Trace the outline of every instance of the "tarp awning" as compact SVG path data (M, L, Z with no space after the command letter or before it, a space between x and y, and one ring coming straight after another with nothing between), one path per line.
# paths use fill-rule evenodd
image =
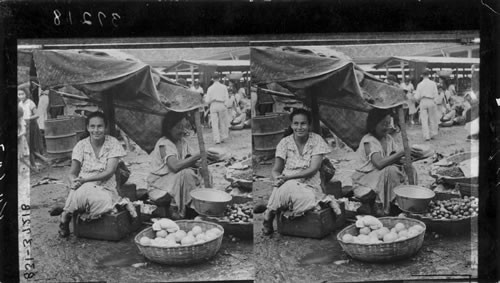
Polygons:
M364 72L351 61L333 57L324 57L306 52L302 49L279 47L281 48L251 48L251 73L253 83L263 88L273 88L272 83L277 84L291 92L297 100L303 101L306 105L310 103L310 97L315 96L318 103L320 120L351 148L356 149L362 137L365 133L367 112L373 107L384 108L391 108L403 104L405 100L404 91L399 88L393 87Z
M102 104L104 95L113 95L113 104L120 107L115 107L115 117L117 125L135 142L148 153L152 151L156 142L161 136L161 126L162 116L169 111L177 111L181 112L196 109L203 104L199 94L159 76L150 66L132 58L128 58L114 55L102 51L96 52L85 50L71 51L35 50L33 56L39 82L42 88L56 88L70 85L83 92L89 99Z
M375 65L373 68L377 69L382 68L401 68L401 62L406 63L425 63L427 68L470 68L474 64L478 66L480 62L479 58L450 57L439 57L417 56L393 56Z

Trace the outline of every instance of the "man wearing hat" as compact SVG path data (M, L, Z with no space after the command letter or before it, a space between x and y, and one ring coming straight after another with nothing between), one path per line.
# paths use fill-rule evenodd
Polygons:
M212 126L214 142L217 144L222 143L224 139L228 138L228 117L227 108L225 105L229 99L228 91L226 86L220 83L220 78L218 74L214 74L213 79L214 83L208 88L206 97L205 98L205 102L209 105L210 111L210 115Z
M439 121L438 112L437 106L435 102L438 96L437 84L429 79L429 71L425 70L422 74L423 80L417 85L415 97L418 102L419 100L420 116L422 127L423 136L426 141L429 141L430 139L438 134L438 125Z

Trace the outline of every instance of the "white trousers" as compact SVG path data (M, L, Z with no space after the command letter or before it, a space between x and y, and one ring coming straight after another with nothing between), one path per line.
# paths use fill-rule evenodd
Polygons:
M217 102L213 102L210 106L210 115L212 126L213 138L215 143L219 143L224 139L228 138L228 130L229 132L228 124L229 126L227 109L224 103Z
M438 126L440 117L439 116L437 107L433 100L429 98L423 98L420 102L420 116L422 127L422 131L424 139L427 140L437 135L438 133Z

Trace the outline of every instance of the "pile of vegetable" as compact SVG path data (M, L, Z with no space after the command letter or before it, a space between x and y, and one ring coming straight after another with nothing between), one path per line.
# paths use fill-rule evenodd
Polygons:
M451 219L453 220L467 218L478 215L478 200L475 196L469 197L465 196L464 198L454 198L449 200L435 201L431 201L429 205L429 212L424 215L426 217L436 219Z
M405 224L400 222L396 223L394 227L386 227L376 218L372 216L358 216L355 226L356 225L359 235L352 235L348 233L344 234L341 241L348 243L371 244L388 243L405 240L416 236L425 231L425 228L417 224L410 227L406 227Z
M144 246L165 247L187 246L207 242L217 238L224 232L217 228L213 228L205 231L199 226L195 226L189 231L181 230L175 222L167 218L163 218L153 223L152 228L155 233L155 238L150 238L145 236L140 239L140 244Z
M235 223L249 223L253 221L253 206L251 202L247 202L247 203L227 205L224 215L225 215L223 219L224 220L229 221Z

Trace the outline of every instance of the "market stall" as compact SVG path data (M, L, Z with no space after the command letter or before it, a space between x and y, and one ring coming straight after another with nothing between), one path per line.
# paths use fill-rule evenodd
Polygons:
M243 79L244 82L248 82L249 76L250 60L183 60L163 70L166 76L176 80L182 77L189 81L193 82L195 78L199 79L203 89L207 90L213 74L216 72L226 75L230 80L238 80Z
M412 56L394 56L384 60L373 66L374 70L382 69L386 69L386 77L392 71L397 71L396 75L400 74L403 79L406 75L412 78L412 83L417 86L421 74L425 69L429 69L433 72L436 72L440 76L449 78L453 75L455 84L458 88L457 90L460 94L472 86L468 83L459 83L459 78L467 78L471 77L474 70L474 66L479 66L479 58L447 57Z
M399 119L403 120L401 106L405 99L401 89L390 86L366 73L349 60L334 57L324 56L288 47L286 48L251 48L252 64L251 69L253 82L266 93L296 99L303 102L313 113L313 128L317 133L320 120L352 149L358 149L361 137L365 132L366 112L373 108L398 108ZM401 185L394 189L397 205L404 213L397 217L384 217L380 218L352 215L351 219L354 223L337 233L336 239L348 257L363 261L376 262L393 261L414 256L421 249L426 232L436 232L436 226L447 227L457 224L470 226L477 215L476 199L467 197L449 200L445 202L433 198L438 194L428 188L414 185L410 177L409 185ZM403 145L407 155L409 146L404 124L402 122L401 129ZM350 199L345 199L346 210L353 212L357 210L351 207ZM453 220L449 209L456 209ZM463 225L461 232L467 231ZM422 154L427 158L431 156L427 154ZM405 170L410 166L408 161Z

